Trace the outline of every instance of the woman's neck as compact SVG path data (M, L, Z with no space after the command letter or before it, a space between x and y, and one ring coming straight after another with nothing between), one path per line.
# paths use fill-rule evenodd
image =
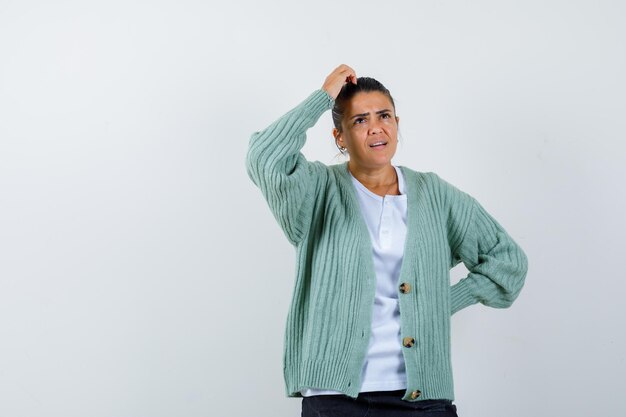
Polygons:
M372 192L380 196L391 195L399 195L398 180L395 168L390 164L379 168L371 169L367 169L356 166L348 161L348 168L352 175L362 184Z

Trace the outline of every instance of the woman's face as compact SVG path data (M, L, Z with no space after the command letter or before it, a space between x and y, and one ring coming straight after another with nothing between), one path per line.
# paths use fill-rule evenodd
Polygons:
M354 168L367 170L379 168L389 165L397 147L397 134L399 118L395 115L395 111L390 100L384 93L377 91L373 92L359 92L346 105L342 122L342 132L334 129L333 133L338 145L346 148L350 156L350 163Z

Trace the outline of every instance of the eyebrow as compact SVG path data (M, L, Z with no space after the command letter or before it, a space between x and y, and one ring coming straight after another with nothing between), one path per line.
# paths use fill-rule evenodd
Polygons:
M371 113L367 112L369 113L364 113L353 115L355 116L350 117L350 119L353 119L359 117L364 117L369 115ZM392 111L388 109L382 109L384 110L380 110L375 113L376 114L390 113Z

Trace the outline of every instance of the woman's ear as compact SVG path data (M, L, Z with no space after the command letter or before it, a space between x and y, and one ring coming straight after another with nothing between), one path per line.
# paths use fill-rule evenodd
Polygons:
M337 128L333 128L332 134L335 139L336 145L339 147L344 147L341 133Z

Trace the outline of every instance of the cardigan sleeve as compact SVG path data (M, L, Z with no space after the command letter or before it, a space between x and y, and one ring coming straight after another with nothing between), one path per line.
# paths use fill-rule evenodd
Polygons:
M315 91L301 103L262 131L256 132L251 136L246 161L248 175L261 190L271 210L288 239L294 245L300 241L306 232L307 219L313 208L315 186L320 169L316 164L308 162L300 151L306 142L306 131L316 123L320 116L334 104L334 100L322 89Z
M462 261L468 270L469 274L451 287L451 312L454 313L468 306L479 302L487 306L499 308L509 307L518 296L523 286L528 268L527 257L521 248L504 229L484 208L475 198L440 179L448 205L448 233L451 251L451 267Z

